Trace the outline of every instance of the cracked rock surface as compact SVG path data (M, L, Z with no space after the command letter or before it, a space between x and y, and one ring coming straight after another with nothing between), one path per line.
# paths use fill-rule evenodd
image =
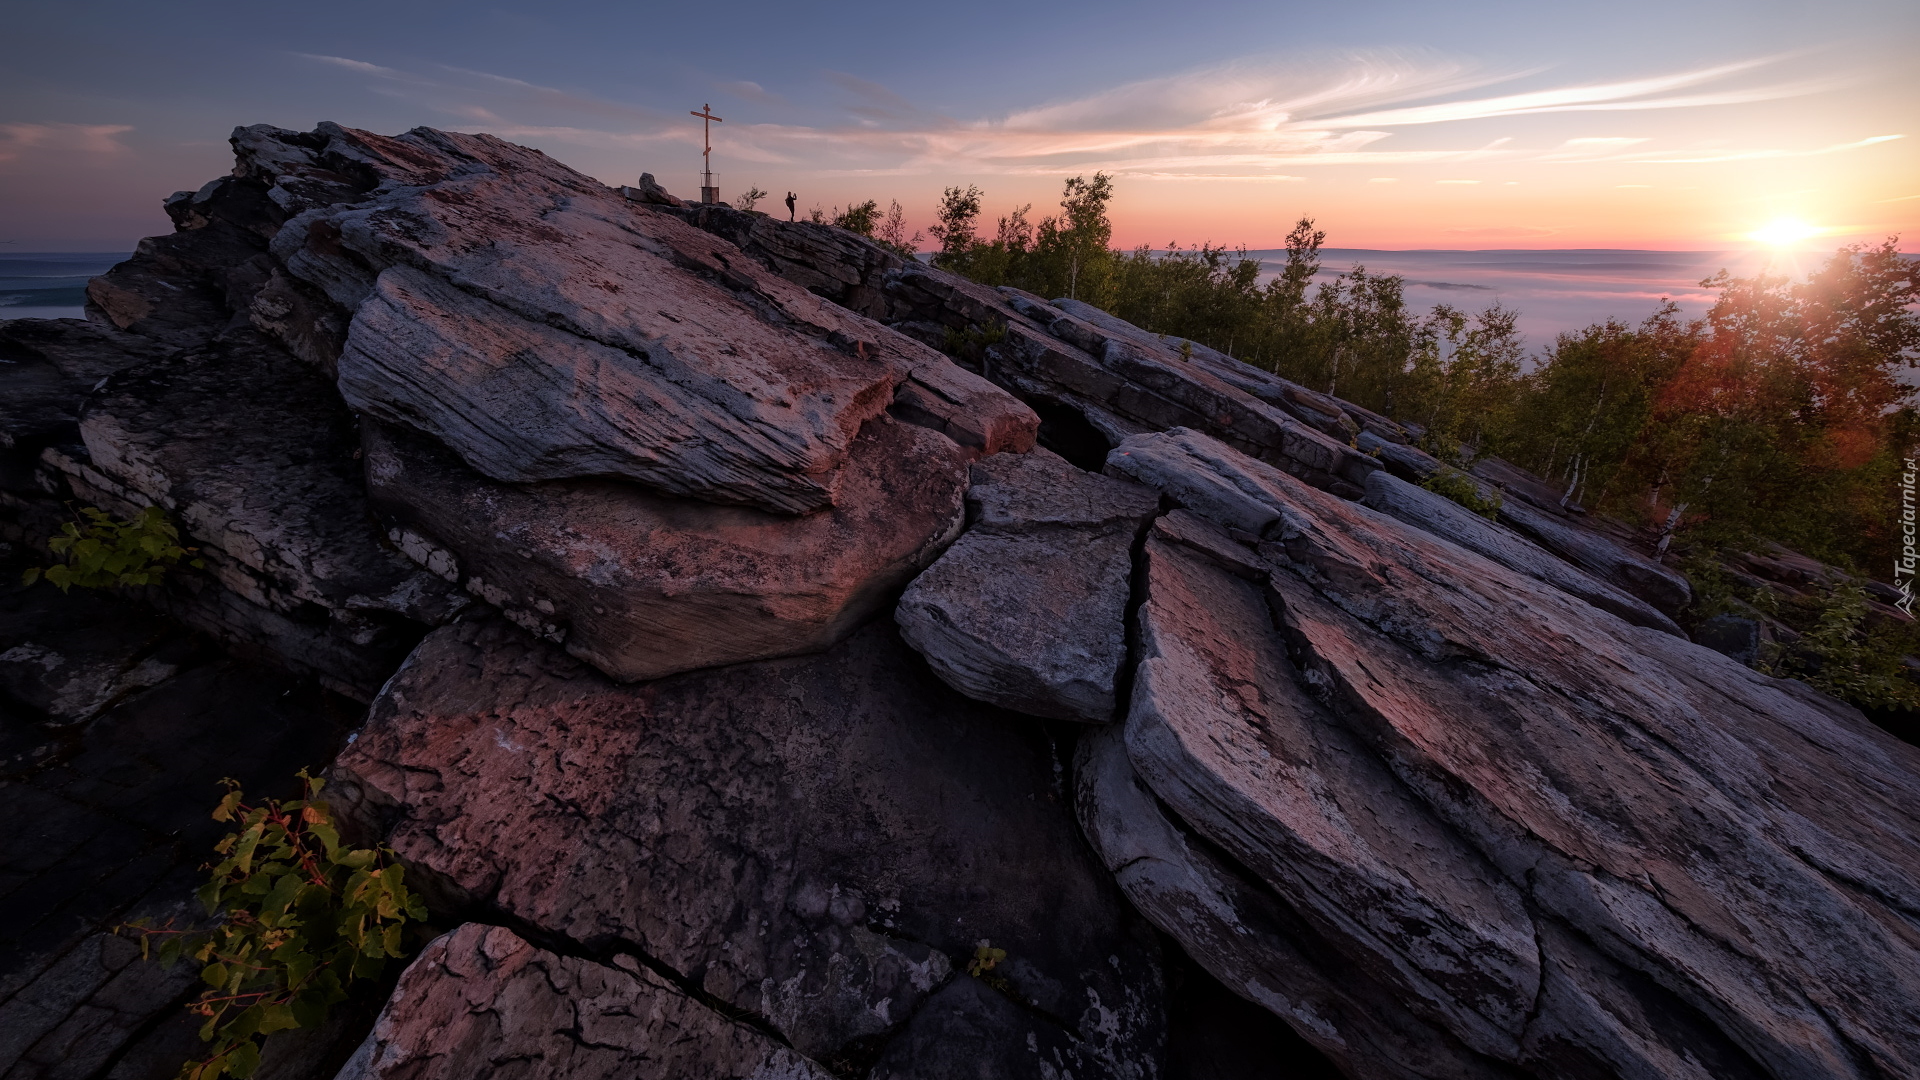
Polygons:
M1124 616L1135 536L1158 510L1158 496L1149 489L1083 471L1046 450L996 455L973 465L967 499L972 528L909 586L895 611L903 635L945 681L972 698L1036 716L1104 723L1114 716L1116 683L1125 657Z
M1851 708L1654 630L1633 626L1537 581L1308 485L1195 432L1133 437L1114 450L1111 466L1247 537L1266 572L1251 578L1150 536L1139 667L1123 735L1083 746L1079 804L1090 835L1137 904L1220 978L1284 1016L1337 1060L1366 1075L1715 1076L1900 1076L1920 1065L1920 958L1912 931L1920 888L1920 752L1874 728ZM1384 1032L1369 999L1383 996L1413 1016ZM1248 942L1272 959L1251 962Z
M406 971L369 1038L338 1075L338 1080L465 1080L472 1077L613 1080L699 1076L725 1080L829 1080L833 1075L757 1030L719 1015L624 955L604 964L541 950L505 928L469 923L429 944Z
M1017 1063L1037 1044L1056 1068L1080 1077L1155 1076L1165 1024L1156 945L1076 832L1052 737L1029 721L959 698L924 670L883 620L818 656L736 665L622 687L503 622L467 623L432 633L375 704L371 720L336 764L337 789L363 821L385 823L393 846L453 908L495 912L586 951L642 953L703 994L756 1017L809 1058L928 1063L948 1053L926 1025L965 1025ZM993 988L963 971L983 942L1006 951Z

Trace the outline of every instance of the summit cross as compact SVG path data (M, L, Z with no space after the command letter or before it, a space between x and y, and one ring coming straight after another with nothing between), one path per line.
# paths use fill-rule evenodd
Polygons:
M703 110L690 112L689 114L703 119L703 177L701 203L706 204L719 202L717 188L713 185L710 158L711 152L710 131L712 122L724 122L722 118L712 114L710 104L703 104Z

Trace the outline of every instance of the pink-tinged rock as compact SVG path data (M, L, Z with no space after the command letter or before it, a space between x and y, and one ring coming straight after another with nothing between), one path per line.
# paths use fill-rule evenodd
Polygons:
M430 635L374 705L368 723L338 760L329 794L349 820L387 832L417 885L450 909L496 913L570 952L634 955L820 1060L890 1041L959 979L983 939L1004 950L1007 1000L988 1033L999 1052L1018 1060L1034 1042L1070 1045L1074 1077L1146 1080L1157 1070L1164 1022L1156 945L1082 841L1064 797L1053 744L1031 722L952 694L879 619L825 654L694 672L640 685L618 685L499 620L461 624Z
M512 486L487 481L430 440L369 423L365 429L367 478L374 509L392 522L400 549L506 612L511 618L619 680L649 679L698 668L818 651L841 639L885 604L960 533L969 455L935 432L880 417L854 442L835 507L800 517L667 497L621 481L585 479Z
M297 212L275 235L270 249L287 274L353 315L337 365L341 393L355 410L432 435L489 479L518 482L590 476L625 477L664 493L797 515L832 504L853 440L907 388L906 410L982 453L1030 447L1038 418L1016 400L927 347L777 278L722 239L637 203L535 151L493 138L417 129L395 139L325 124L309 136L260 127L236 133L243 169L251 179L271 182L276 203L295 209L339 194L313 179L316 172L362 175L365 190Z
M1920 948L1912 931L1920 882L1920 752L1871 726L1857 711L1793 682L1772 679L1671 635L1625 623L1551 586L1309 485L1198 434L1139 435L1115 449L1192 510L1253 535L1269 572L1264 591L1223 564L1151 539L1141 667L1125 734L1131 765L1183 830L1226 852L1307 929L1282 935L1325 974L1295 1005L1337 989L1349 968L1390 987L1405 1009L1483 1058L1477 1075L1723 1077L1855 1077L1911 1075L1920 1065ZM1234 970L1207 921L1185 916L1220 893L1203 875L1190 890L1169 873L1136 890L1141 907L1225 978ZM1394 1073L1337 1025L1321 1046L1359 1075ZM1273 990L1242 973L1248 997Z
M674 1080L695 1076L727 1080L830 1080L832 1074L756 1029L722 1016L625 955L615 955L602 962L555 954L532 945L504 927L468 923L434 940L406 969L366 1041L338 1075L338 1080L471 1080L479 1077L554 1080Z

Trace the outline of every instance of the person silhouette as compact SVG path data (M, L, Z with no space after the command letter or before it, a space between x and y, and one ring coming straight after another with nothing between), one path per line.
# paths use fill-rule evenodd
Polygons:
M797 197L795 193L789 191L785 198L785 203L789 211L790 222L795 220L795 210Z

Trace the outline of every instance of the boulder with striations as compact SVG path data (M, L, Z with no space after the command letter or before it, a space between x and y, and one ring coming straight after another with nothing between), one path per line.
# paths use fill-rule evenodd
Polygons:
M1090 833L1143 910L1214 972L1293 1020L1299 1031L1358 1074L1430 1075L1873 1076L1909 1073L1920 1060L1920 961L1909 933L1920 870L1920 752L1874 728L1849 707L1657 631L1629 625L1541 582L1313 488L1194 432L1128 439L1112 456L1123 475L1157 479L1168 497L1243 533L1269 571L1262 585L1150 538L1140 664L1124 731L1125 768L1107 750L1083 781L1081 806ZM1397 1051L1366 1021L1341 1022L1343 1002L1365 1001L1377 986L1420 1022ZM1159 869L1133 871L1140 803L1126 800L1128 769L1173 819L1145 841ZM1259 909L1273 954L1305 958L1291 990L1234 943Z

